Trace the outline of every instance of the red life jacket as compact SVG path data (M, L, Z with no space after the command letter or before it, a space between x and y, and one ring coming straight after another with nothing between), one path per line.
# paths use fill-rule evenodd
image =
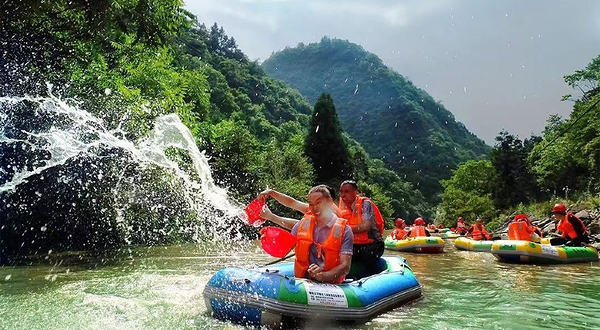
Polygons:
M465 222L459 222L461 221L457 222L457 226L456 227L455 232L460 234L466 232L468 230L467 225Z
M563 221L562 219L557 226L557 230L561 232L563 237L566 239L568 238L573 239L586 234L586 229L585 225L581 220L571 213L567 213L567 214ZM568 219L579 222L582 230L582 232L578 234L574 227Z
M348 225L353 229L354 229L360 225L362 221L362 205L365 200L368 200L372 205L378 231L383 235L384 229L384 222L381 214L378 208L372 200L368 198L360 196L357 197L354 203L354 213L349 206L345 206L341 198L339 203L340 207L340 217L345 219L348 221ZM358 245L367 244L373 243L373 239L369 238L368 233L369 231L358 233L354 233L354 245Z
M310 264L310 248L312 244L316 244L319 258L324 252L324 266L323 271L327 271L333 269L341 264L340 254L345 228L348 221L338 218L332 227L329 235L323 243L314 243L314 231L316 224L316 219L314 215L308 215L302 219L296 235L297 241L295 250L296 256L294 267L294 273L296 277L305 277ZM345 276L341 276L332 283L340 283L344 280Z
M508 232L509 240L520 240L531 241L531 235L533 232L533 228L526 223L528 222L522 221L516 221L518 222L513 222L509 224L508 228Z
M413 226L410 231L410 237L420 237L427 236L426 234L426 230L425 226Z
M488 240L492 239L491 238L491 235L488 233L483 225L481 227L481 231L475 223L472 227L473 229L471 233L472 238L475 240L484 240L484 238Z
M406 236L407 232L404 228L395 228L393 232L391 233L391 237L397 240L401 240L405 238L403 237Z

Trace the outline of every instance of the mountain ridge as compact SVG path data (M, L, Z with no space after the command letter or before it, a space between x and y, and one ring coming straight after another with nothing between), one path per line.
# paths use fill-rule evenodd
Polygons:
M378 56L347 40L324 37L319 43L301 44L274 53L262 63L263 69L270 75L285 82L302 93L312 103L321 92L331 93L335 100L340 120L345 131L362 144L372 157L380 158L391 168L421 189L430 201L435 201L441 188L438 180L448 178L455 167L469 159L480 159L488 154L490 147L455 119L454 115L439 102L403 76L386 66Z

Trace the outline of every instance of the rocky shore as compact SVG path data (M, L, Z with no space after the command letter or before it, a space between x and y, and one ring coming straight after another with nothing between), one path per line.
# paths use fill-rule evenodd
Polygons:
M586 226L592 242L596 247L600 246L600 210L582 210L574 214L583 221ZM539 218L531 216L532 223L541 229L545 237L556 232L556 223L555 219L551 217ZM497 229L494 234L499 236L507 233L508 224L512 221L512 218L507 218Z

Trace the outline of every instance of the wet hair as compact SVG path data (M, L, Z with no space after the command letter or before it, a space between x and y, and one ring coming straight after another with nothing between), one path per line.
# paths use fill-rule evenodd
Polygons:
M341 187L347 184L352 186L355 189L353 190L358 190L357 184L356 181L352 180L346 180L342 182L340 186Z
M332 198L332 196L329 189L331 189L331 188L325 185L318 185L316 186L311 188L309 191L308 195L312 194L313 193L318 192L322 193L325 197L330 198Z

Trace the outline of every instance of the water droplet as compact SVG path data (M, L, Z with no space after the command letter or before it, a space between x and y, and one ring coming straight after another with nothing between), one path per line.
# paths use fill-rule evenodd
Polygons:
M44 232L48 229L47 228L45 225L41 227L40 230L40 231Z
M318 133L320 125L317 125L315 132L316 133Z

